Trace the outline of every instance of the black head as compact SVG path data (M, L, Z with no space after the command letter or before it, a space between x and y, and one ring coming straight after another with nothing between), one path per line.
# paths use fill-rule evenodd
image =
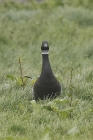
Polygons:
M42 52L48 52L49 50L49 46L47 41L43 41L42 44L41 48Z

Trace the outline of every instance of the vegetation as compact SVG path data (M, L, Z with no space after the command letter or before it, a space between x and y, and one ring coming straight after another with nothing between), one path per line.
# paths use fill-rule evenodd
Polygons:
M57 1L55 0L39 2L35 2L31 0L29 2L23 3L17 3L10 1L4 2L0 2L0 140L57 140L93 140L93 73L93 9L93 4L92 0L61 0ZM61 96L54 100L50 101L40 101L38 104L34 101L32 88L36 78L40 75L42 63L40 47L43 40L47 40L50 45L50 61L53 71L55 75L59 80L62 85L63 92L62 92Z

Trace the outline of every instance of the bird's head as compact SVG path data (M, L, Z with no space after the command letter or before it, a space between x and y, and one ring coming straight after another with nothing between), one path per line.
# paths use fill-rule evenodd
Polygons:
M41 47L42 54L48 54L49 48L48 42L47 41L43 41Z

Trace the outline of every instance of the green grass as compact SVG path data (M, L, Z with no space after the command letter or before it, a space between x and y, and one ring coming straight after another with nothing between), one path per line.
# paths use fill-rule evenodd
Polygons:
M84 0L78 1L72 0L69 2L68 0L59 2L50 0L52 1L46 1L41 3L31 2L23 4L10 2L0 3L0 140L83 140L92 140L93 138L93 71L93 9L92 11L93 1ZM33 84L36 78L40 75L42 63L41 54L41 49L40 51L41 44L45 40L49 41L50 48L50 53L49 55L52 68L55 75L59 80L62 86L63 90L61 96L56 99L52 101L40 101L39 103L35 103L32 90ZM20 76L20 71L19 58L22 59L22 70L24 75L31 76L32 80L28 79L25 86L23 88Z

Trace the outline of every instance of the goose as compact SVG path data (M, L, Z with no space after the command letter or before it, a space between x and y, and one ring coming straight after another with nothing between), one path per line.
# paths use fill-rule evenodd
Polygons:
M34 84L33 88L34 96L34 97L36 101L41 100L49 99L53 99L60 95L61 93L61 86L59 82L56 77L55 77L51 68L51 66L49 60L49 45L47 41L43 41L41 46L42 56L42 70L40 76L36 81Z

